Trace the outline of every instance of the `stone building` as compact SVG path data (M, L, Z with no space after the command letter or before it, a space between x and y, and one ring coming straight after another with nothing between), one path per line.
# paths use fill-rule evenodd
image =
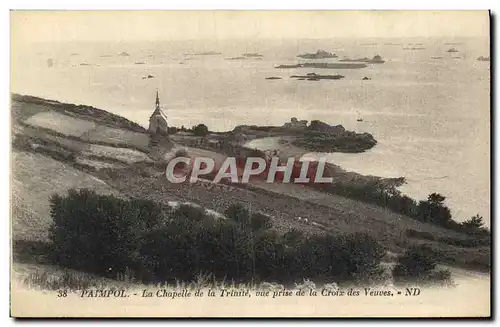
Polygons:
M300 127L302 128L307 127L308 120L301 120L299 121L296 117L292 117L290 120L290 122L284 124L284 127L291 128Z
M168 135L168 129L167 116L163 111L160 106L160 102L158 92L157 90L156 97L156 107L149 119L149 126L148 131L153 134L160 135L164 135L164 136Z
M149 155L152 159L163 161L165 157L172 149L174 145L170 138L168 134L168 129L167 116L163 111L160 106L160 102L158 93L157 91L156 98L156 107L149 120L149 126L148 130L149 134Z

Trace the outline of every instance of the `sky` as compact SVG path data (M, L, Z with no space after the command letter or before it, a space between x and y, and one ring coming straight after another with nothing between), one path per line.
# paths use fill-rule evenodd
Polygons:
M378 37L472 37L489 35L489 13L485 11L11 11L11 41L21 43L71 41L115 41L120 42L144 40L149 41L194 39L283 38Z

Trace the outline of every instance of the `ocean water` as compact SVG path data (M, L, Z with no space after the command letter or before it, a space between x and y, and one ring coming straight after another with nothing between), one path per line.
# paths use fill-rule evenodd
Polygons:
M489 40L476 38L460 39L423 38L419 39L397 39L251 40L200 40L123 43L75 43L14 45L12 50L11 91L72 103L92 105L126 117L145 126L154 108L155 92L159 91L162 106L171 125L188 127L203 122L212 130L229 130L240 124L281 125L292 117L309 120L318 119L331 124L341 124L348 129L373 134L379 143L372 149L362 154L328 153L329 160L348 170L387 177L406 176L408 183L399 189L417 199L425 199L430 192L442 193L456 220L462 221L478 213L490 223L490 63L475 60L480 56L489 56ZM302 62L296 55L319 49L333 52L342 57L370 57L379 54L387 61L383 64L371 64L361 69L275 69L275 65ZM288 77L309 72L345 75L342 80L300 81ZM256 52L263 55L262 60L224 60L229 57L237 57L246 52ZM204 51L219 51L221 55L194 55ZM404 50L403 47L423 47L423 50ZM271 76L283 77L281 80L265 80ZM459 52L446 52L452 47ZM125 51L130 56L118 56ZM372 80L361 81L366 76ZM364 122L356 122L360 116Z

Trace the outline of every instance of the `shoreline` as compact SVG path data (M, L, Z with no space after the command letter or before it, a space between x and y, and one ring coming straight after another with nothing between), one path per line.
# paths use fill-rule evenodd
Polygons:
M393 174L385 168L379 168L373 169L373 166L366 167L360 162L366 162L367 158L378 158L379 155L370 155L370 151L359 153L347 153L339 152L331 153L306 151L296 147L287 147L281 144L277 141L277 137L253 139L246 143L247 146L261 150L273 149L281 146L284 151L289 150L292 155L299 155L302 157L312 158L325 157L330 165L337 166L339 170L349 174L363 176L371 176L388 181L404 178L404 183L395 187L403 194L417 201L425 201L428 195L435 192L442 194L447 198L446 202L452 213L455 221L461 222L466 220L478 213L486 219L485 223L489 228L491 225L491 213L488 208L484 209L471 207L464 209L464 203L450 195L445 183L440 181L449 179L447 175L438 176L415 174L401 172ZM376 146L383 146L383 141ZM464 212L470 212L465 215Z

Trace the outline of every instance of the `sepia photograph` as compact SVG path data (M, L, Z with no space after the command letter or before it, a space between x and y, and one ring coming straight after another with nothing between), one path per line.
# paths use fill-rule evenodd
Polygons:
M443 317L491 318L492 249L491 210L491 13L487 11L315 10L10 10L10 315L15 318L88 317L192 318L197 317L424 318Z

